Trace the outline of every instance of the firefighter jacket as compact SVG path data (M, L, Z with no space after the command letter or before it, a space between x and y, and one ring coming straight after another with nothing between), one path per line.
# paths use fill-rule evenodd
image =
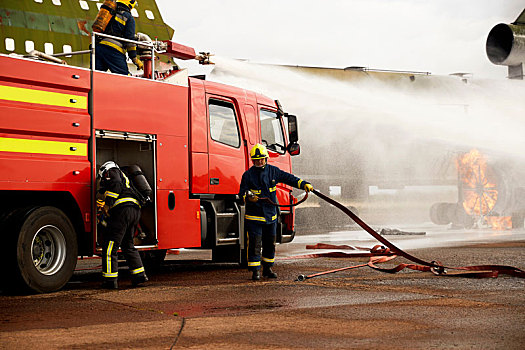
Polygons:
M119 168L110 168L101 180L101 185L100 192L104 194L105 204L111 209L117 206L121 207L126 206L135 205L140 208L140 205L131 186L130 181L124 173Z
M125 5L118 3L115 14L108 24L104 32L106 34L120 37L131 40L135 40L135 21L128 7ZM130 59L137 57L136 49L136 45L132 43L121 42L117 40L109 38L101 38L100 44L106 45L115 49L123 54L127 51Z
M282 183L301 189L308 183L291 174L281 170L278 167L267 164L264 168L260 168L253 166L243 174L240 186L239 196L245 199L246 207L245 219L265 223L273 223L277 218L277 207L269 203L259 201L254 203L246 200L245 196L248 189L260 198L266 197L277 204L276 185Z

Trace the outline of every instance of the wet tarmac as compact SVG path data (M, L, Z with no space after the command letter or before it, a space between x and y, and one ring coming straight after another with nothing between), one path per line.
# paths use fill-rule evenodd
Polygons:
M176 348L199 349L373 349L381 348L398 349L525 349L525 280L507 276L484 279L436 276L431 273L404 270L397 274L386 274L364 267L322 276L299 282L295 281L299 274L310 274L366 262L368 258L333 258L299 259L292 257L313 252L305 249L305 245L319 242L370 247L376 243L359 230L351 227L342 231L296 237L293 243L278 246L275 271L280 275L277 280L251 281L247 271L233 264L211 264L208 251L181 250L179 255L171 254L157 271L149 271L150 282L145 287L131 288L126 266L121 268L120 291L99 290L100 259L80 260L73 278L62 291L43 295L0 295L0 349L165 349ZM416 227L395 227L402 230L427 231L425 236L388 236L396 245L425 260L439 260L451 266L490 264L509 265L525 269L525 231L451 230L424 225ZM407 260L398 258L383 265L390 267Z

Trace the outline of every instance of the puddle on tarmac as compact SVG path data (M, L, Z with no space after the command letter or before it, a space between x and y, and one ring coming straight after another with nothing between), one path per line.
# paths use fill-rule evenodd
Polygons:
M177 305L177 311L169 312L169 313L184 317L195 317L224 315L235 314L255 313L263 311L269 311L283 308L287 306L286 304L275 301L263 301L258 303L238 304L226 304L220 305L192 303L191 305Z
M248 299L230 297L228 300L216 301L194 302L186 304L171 305L174 310L169 310L170 306L166 305L167 313L173 314L184 317L199 317L223 315L229 315L253 313L293 309L299 309L323 307L332 307L352 305L369 304L397 301L423 299L429 298L429 295L421 295L414 293L398 293L362 291L349 290L345 292L339 289L329 290L320 287L318 291L309 287L300 291L290 289L289 293L283 293L289 297L277 296L273 297L270 295L263 299L255 302L254 298Z

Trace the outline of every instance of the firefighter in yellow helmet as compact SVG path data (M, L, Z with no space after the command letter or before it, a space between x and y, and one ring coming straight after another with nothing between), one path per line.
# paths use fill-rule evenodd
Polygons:
M277 183L283 183L309 192L313 189L312 185L287 172L281 170L277 167L267 164L268 152L264 145L257 144L250 150L250 155L253 165L242 176L239 193L240 197L244 199L246 206L244 226L248 237L248 267L252 274L252 280L260 280L261 276L260 270L262 264L262 277L277 278L277 274L271 270L274 264L277 221L277 207L265 202L259 201L260 197L265 197L277 204L276 187Z
M143 69L143 62L137 56L136 45L131 43L123 42L110 38L104 38L100 37L96 44L95 56L95 69L103 71L109 70L114 73L129 75L129 72L126 60L126 53L139 70ZM130 40L135 40L135 21L130 11L137 5L137 0L117 0L117 5L113 16L104 30L104 34L120 37Z

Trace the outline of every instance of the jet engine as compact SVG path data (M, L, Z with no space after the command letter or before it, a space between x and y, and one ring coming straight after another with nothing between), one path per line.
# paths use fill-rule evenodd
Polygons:
M509 78L519 79L523 79L523 65L525 61L525 9L513 24L507 24L501 23L492 28L487 38L486 47L486 52L488 57L491 62L497 65L504 65L508 66L509 72Z

